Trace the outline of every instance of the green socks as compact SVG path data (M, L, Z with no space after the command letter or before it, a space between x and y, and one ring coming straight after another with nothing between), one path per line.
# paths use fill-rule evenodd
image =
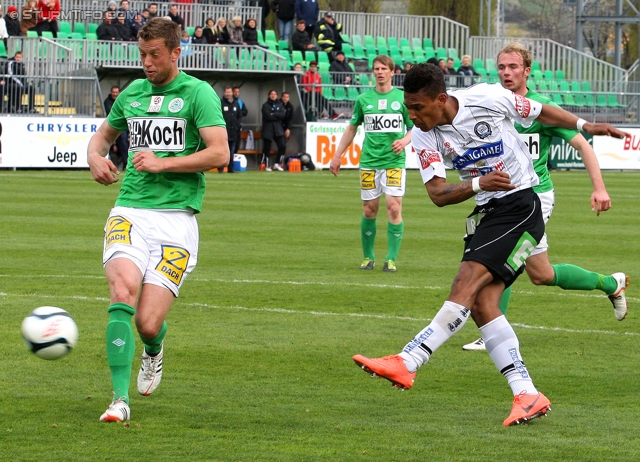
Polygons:
M594 272L588 271L580 267L568 264L552 265L555 273L554 279L549 286L558 286L565 290L601 290L607 294L613 294L617 287L617 283L612 276L607 276Z
M131 321L131 317L135 312L134 308L123 303L115 303L108 308L109 316L109 320L106 331L106 342L108 363L111 371L113 388L115 395L115 399L123 398L129 403L129 389L132 363L135 350L135 341Z
M162 348L162 343L165 337L168 327L167 323L163 322L162 326L158 335L154 338L150 340L147 340L141 337L140 337L145 346L145 350L149 355L154 356L160 352Z
M361 234L363 253L365 258L369 258L371 260L375 260L374 251L374 246L376 234L376 218L369 219L363 216L362 215L361 224Z
M400 247L403 236L404 224L403 222L397 224L393 224L389 221L387 230L388 244L388 252L387 256L385 260L388 261L390 260L396 262Z

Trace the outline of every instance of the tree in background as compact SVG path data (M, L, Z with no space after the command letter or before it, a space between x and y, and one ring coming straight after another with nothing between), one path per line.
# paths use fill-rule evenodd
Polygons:
M370 13L378 13L383 0L321 0L320 5L321 9L333 11L357 12Z
M409 4L408 13L412 15L431 16L442 16L466 25L470 27L470 35L478 35L479 31L480 5L480 1L476 0L409 0Z

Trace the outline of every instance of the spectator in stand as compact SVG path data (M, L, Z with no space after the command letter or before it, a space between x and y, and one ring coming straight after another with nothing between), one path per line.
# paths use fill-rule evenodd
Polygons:
M468 76L481 76L475 70L471 63L471 55L463 55L461 61L461 66L458 68L456 73L459 75Z
M396 64L394 68L394 74L392 77L392 86L397 87L401 87L404 80L404 75L402 67L400 65Z
M269 14L270 14L271 8L270 10L269 0L259 0L259 5L262 9L262 15L261 30L264 34L266 27L266 19Z
M156 3L150 3L148 7L149 15L148 19L150 19L154 18L158 16L158 4Z
M207 44L207 41L203 34L203 29L201 26L197 26L194 30L194 34L191 38L191 43L194 44Z
M291 42L292 50L303 51L303 52L308 50L313 51L317 51L320 49L312 43L311 37L308 34L306 30L306 25L305 20L299 19L297 23L296 29L291 36Z
M453 58L448 58L447 63L448 76L449 75L455 75L456 73L456 69L455 71L454 66L455 62Z
M439 59L438 65L445 75L449 75L449 71L445 61L443 58Z
M5 19L6 27L8 36L22 36L20 22L18 18L18 11L16 6L12 5L7 8L7 14L4 19Z
M118 40L123 41L132 41L134 40L131 34L131 28L126 23L126 14L122 11L117 11L117 20L113 26L116 31Z
M342 24L335 22L332 12L326 12L321 20L316 23L315 30L316 40L319 47L324 51L329 52L340 51L342 47L342 39L340 35L342 28Z
M248 110L245 103L240 97L240 87L232 87L232 94L234 99L238 104L241 114L239 126L238 131L238 135L237 139L240 140L240 133L242 129L243 124L242 123L242 119L248 115Z
M267 101L262 105L262 119L263 123L262 128L263 152L261 164L265 164L265 171L271 171L270 165L273 165L273 170L284 171L283 167L277 161L285 156L286 144L284 135L283 122L286 115L285 110L282 104L278 99L278 94L276 90L270 90ZM276 142L277 148L277 152L274 163L270 164L270 153L272 140Z
M114 16L111 17L115 20L117 11L118 9L118 4L116 0L109 0L107 10L105 11L109 11L114 13Z
M225 121L228 138L228 142L230 157L227 167L228 173L235 173L234 168L234 155L237 150L237 143L239 139L240 126L242 118L241 111L238 102L233 96L232 87L227 85L224 89L223 98L221 98L221 104L223 117ZM224 168L218 168L218 173L224 173Z
M243 36L243 29L241 21L241 17L236 15L232 19L232 23L228 28L230 37L229 42L230 44L239 45L244 45Z
M312 113L321 114L322 118L330 118L335 119L337 116L322 93L322 80L317 71L317 61L310 61L308 71L304 73L301 80L302 88L302 93L303 103L307 112L311 111Z
M256 26L257 24L255 19L251 18L247 20L244 26L243 35L243 41L248 45L259 46L257 33Z
M229 32L227 28L227 22L226 18L222 17L218 19L218 20L213 30L215 38L215 43L221 45L230 44L230 36Z
M279 39L288 42L292 33L293 27L293 21L295 14L295 10L296 0L273 0L271 5L272 9L276 14L279 34Z
M28 94L28 106L27 111L31 113L37 112L34 109L34 103L35 93L33 88L26 80L26 71L24 63L22 62L23 56L22 52L16 52L13 58L7 61L6 68L6 77L8 108L8 112L20 113L23 112L22 105L23 94Z
M45 31L52 32L54 38L57 37L58 27L57 19L60 14L60 4L58 0L39 0L38 5L38 20L36 26L31 30L35 30L40 36Z
M2 15L2 7L0 4L0 37L4 42L6 48L7 42L7 40L9 36L6 25L5 19Z
M22 6L22 14L20 24L22 35L27 36L27 31L31 29L36 26L37 22L38 6L37 8L38 0L28 0L26 4Z
M193 51L191 47L191 38L187 30L183 30L181 34L180 47L181 51L180 58L186 58L191 55Z
M182 30L186 30L185 29L184 21L182 17L178 12L178 6L175 4L171 4L169 10L169 19L180 26Z
M301 83L301 78L304 72L303 68L301 63L297 62L296 62L293 67L293 71L297 73L294 77L297 84L298 85L302 84Z
M402 73L406 73L405 74L410 70L413 65L414 64L408 61L404 64L404 67L402 71Z
M107 10L103 14L103 21L98 27L96 31L98 41L99 40L109 40L113 41L118 40L118 33L113 20L112 19L115 12Z
M336 54L334 61L330 64L329 70L332 75L333 80L334 84L343 85L349 85L353 83L353 74L351 68L346 60L344 52L338 51Z
M139 30L141 29L145 22L143 15L140 13L135 13L132 24L130 26L130 32L131 38L133 41L137 41L137 35Z
M144 8L141 13L142 19L142 24L144 25L150 18L150 12L148 8ZM137 36L136 37L137 39Z
M133 14L129 9L129 0L121 0L120 2L120 6L117 11L120 12L124 12L125 24L130 27L133 22Z
M128 132L126 131L117 137L115 142L111 147L109 151L109 157L120 171L125 171L128 161L129 139ZM116 99L120 93L120 88L117 86L112 86L110 93L104 101L105 113L108 116Z
M280 97L280 101L285 111L285 116L282 121L283 131L284 129L285 149L285 155L282 156L284 157L277 160L280 165L284 165L285 169L288 163L285 159L286 159L286 144L290 136L290 130L294 113L294 108L290 101L290 94L287 92L283 92Z
M296 19L305 21L305 28L310 40L314 38L314 28L319 16L319 5L318 0L296 0L295 7Z
M215 32L214 34L215 25L214 20L211 18L207 18L205 22L205 26L203 29L203 34L206 40L206 43L211 44L215 44Z

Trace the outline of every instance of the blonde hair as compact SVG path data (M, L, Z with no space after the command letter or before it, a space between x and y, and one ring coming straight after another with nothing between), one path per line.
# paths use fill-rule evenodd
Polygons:
M530 68L532 64L532 56L530 52L523 45L518 42L513 42L502 49L498 52L497 59L499 59L501 55L514 53L520 55L523 61L524 68Z

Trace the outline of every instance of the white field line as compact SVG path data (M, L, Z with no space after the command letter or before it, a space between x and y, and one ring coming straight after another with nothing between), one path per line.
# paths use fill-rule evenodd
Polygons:
M397 316L377 314L353 313L343 313L316 311L312 311L292 310L283 308L257 307L247 307L236 305L225 306L194 302L192 303L181 303L181 305L188 307L196 307L220 310L276 313L281 314L346 317L412 321L428 323L432 318L419 318L404 316ZM640 333L630 332L621 332L601 330L585 329L574 329L558 327L539 326L535 326L519 323L512 323L513 326L525 329L543 330L557 332L585 334L625 335L630 336L640 336ZM60 296L37 294L12 294L4 292L0 292L0 297L16 297L25 298L29 297L39 299L58 299L62 297ZM66 296L63 298L78 300L95 301L108 303L109 299L105 297L90 297L76 295L78 296ZM96 276L80 276L84 278L99 278ZM380 285L384 287L404 287L402 286L390 286ZM263 281L251 281L263 283ZM368 284L360 284L363 285L372 286ZM226 283L231 281L224 280Z

